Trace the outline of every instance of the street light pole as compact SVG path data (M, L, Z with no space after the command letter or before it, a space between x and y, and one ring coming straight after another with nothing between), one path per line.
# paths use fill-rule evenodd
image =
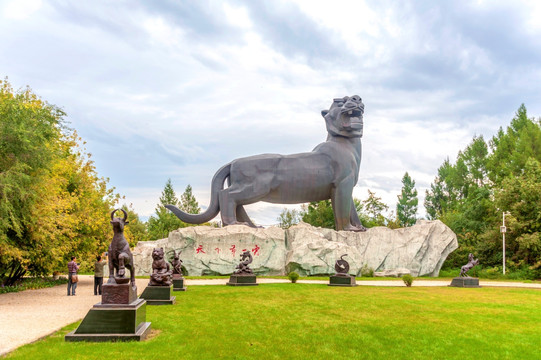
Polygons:
M502 247L503 251L503 273L505 276L506 268L506 264L505 245L505 236L506 230L505 221L505 217L506 215L510 215L510 213L505 211L502 213L503 217L502 221L502 225L500 228L501 234L502 232L503 243Z

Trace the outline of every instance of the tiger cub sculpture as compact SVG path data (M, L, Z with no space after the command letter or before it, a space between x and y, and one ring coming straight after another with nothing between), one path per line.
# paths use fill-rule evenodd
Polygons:
M153 262L152 265L152 273L150 279L149 286L168 286L172 285L172 272L169 263L164 260L164 252L163 248L155 248L152 253Z

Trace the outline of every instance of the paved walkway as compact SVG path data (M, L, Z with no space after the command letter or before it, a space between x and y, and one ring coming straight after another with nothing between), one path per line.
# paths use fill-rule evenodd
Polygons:
M55 332L65 326L82 319L93 305L102 299L98 296L93 296L93 276L80 275L80 280L77 290L77 295L68 297L66 285L43 289L4 294L0 294L0 356L17 348L22 345L36 341ZM479 285L484 286L535 288L541 289L540 283L494 282L481 280ZM402 280L372 281L357 281L357 284L365 286L405 286ZM185 281L188 286L197 285L224 285L229 279L195 280L189 279ZM415 280L412 286L447 286L450 281ZM258 279L258 283L286 283L290 280L282 279ZM139 295L149 282L145 279L137 279L137 284ZM299 280L298 283L327 284L327 280Z

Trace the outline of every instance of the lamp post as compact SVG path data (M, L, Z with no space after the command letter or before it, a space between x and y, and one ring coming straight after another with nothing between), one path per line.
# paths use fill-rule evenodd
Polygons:
M500 232L502 233L503 243L502 247L503 251L503 273L505 276L506 269L506 265L505 246L505 236L506 230L505 221L505 217L506 215L510 215L510 213L505 211L502 213L503 217L502 221L502 225L500 228Z

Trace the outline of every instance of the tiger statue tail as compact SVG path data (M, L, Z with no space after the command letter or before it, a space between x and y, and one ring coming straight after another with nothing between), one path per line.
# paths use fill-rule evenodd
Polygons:
M220 211L218 195L223 188L224 183L230 174L231 163L225 165L217 171L212 180L211 185L211 200L207 210L200 214L191 214L184 212L174 205L165 205L165 207L175 214L178 218L184 222L192 224L199 224L207 222L214 218Z

